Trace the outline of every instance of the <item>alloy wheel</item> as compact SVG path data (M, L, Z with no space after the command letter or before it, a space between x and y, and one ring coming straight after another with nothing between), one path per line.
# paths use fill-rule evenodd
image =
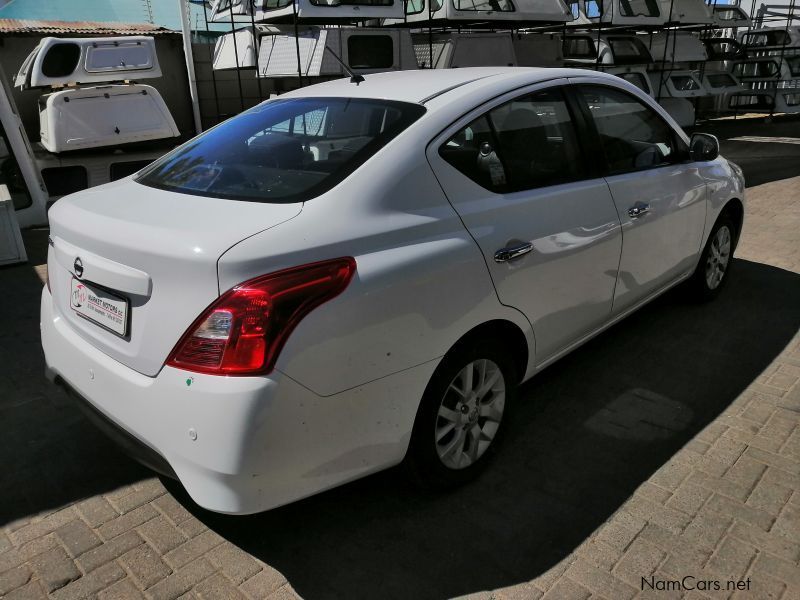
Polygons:
M449 385L442 399L436 418L435 439L437 453L444 466L453 469L463 469L473 464L484 454L491 444L499 428L505 408L506 383L501 370L497 364L487 359L478 359L467 364L454 378Z
M710 290L716 289L722 282L730 260L731 246L731 233L729 228L723 224L717 231L712 241L707 258L705 268L705 272L706 284Z

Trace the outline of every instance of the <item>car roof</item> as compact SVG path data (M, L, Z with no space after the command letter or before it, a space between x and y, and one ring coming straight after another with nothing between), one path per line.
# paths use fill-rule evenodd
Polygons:
M364 75L364 81L357 84L351 82L349 77L301 88L280 96L283 97L337 97L387 99L424 104L432 99L446 94L466 85L473 91L482 87L494 87L503 80L516 84L529 84L560 78L587 76L587 70L561 68L515 67L471 67L447 69L427 69L386 72ZM590 75L602 77L604 74L592 71Z

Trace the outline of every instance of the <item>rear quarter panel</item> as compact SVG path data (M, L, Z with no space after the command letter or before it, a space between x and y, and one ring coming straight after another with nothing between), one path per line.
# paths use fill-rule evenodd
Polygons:
M481 252L444 196L421 151L425 142L414 134L397 138L333 190L306 203L299 219L238 243L221 257L219 264L220 290L226 290L244 280L279 269L342 256L354 256L358 271L346 291L306 316L290 336L275 367L319 395L331 395L442 357L461 336L477 325L493 319L506 319L518 325L528 338L531 359L534 353L533 335L529 323L520 312L499 303Z

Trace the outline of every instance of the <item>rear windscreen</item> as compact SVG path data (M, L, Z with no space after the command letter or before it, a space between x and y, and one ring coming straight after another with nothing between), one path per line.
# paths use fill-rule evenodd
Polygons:
M147 186L197 195L248 201L284 203L304 201L324 193L346 177L426 111L422 106L410 103L372 99L352 99L338 97L278 99L255 107L208 131L163 157L144 170L136 181Z

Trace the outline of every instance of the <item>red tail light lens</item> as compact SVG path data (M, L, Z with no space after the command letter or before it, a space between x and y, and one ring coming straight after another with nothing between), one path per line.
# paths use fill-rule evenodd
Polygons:
M340 294L348 285L356 270L355 260L349 256L284 270L250 280L231 289L205 310L184 335L166 361L169 366L197 372L225 375L247 375L266 374L272 370L278 355L291 332L302 319L315 308Z

